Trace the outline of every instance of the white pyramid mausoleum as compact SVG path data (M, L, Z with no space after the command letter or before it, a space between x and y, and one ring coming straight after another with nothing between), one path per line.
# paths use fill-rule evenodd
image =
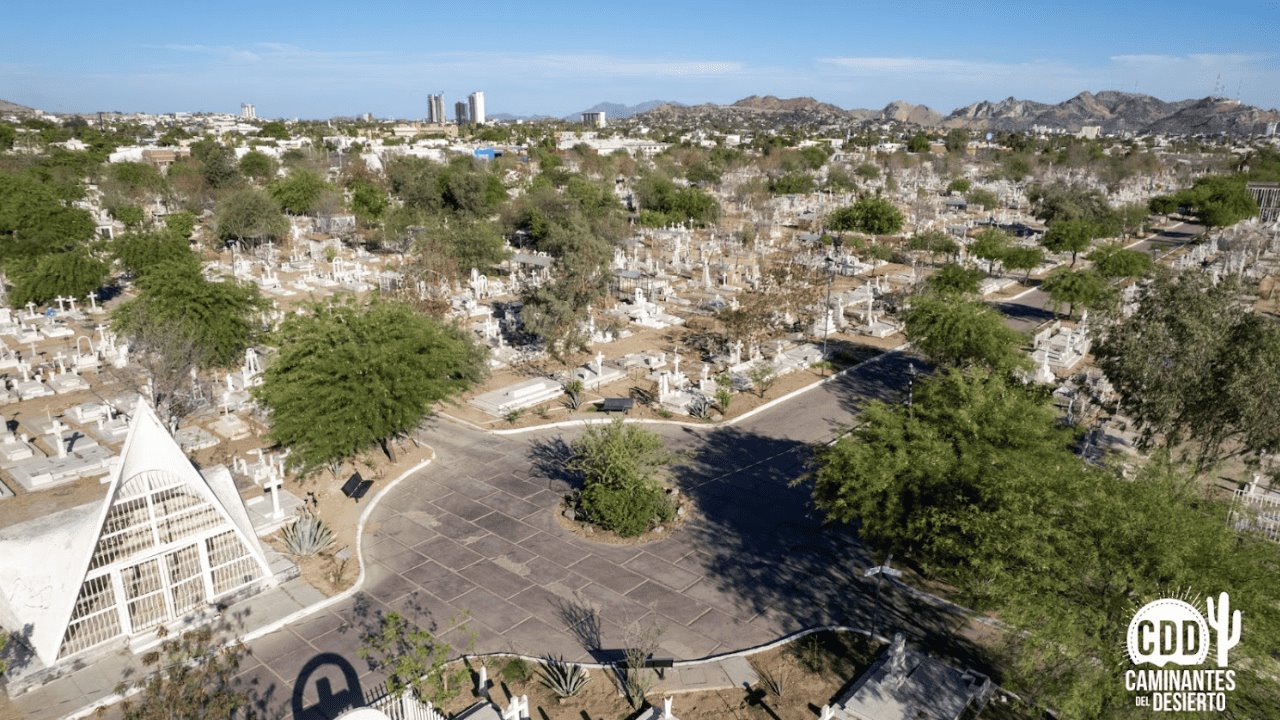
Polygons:
M0 625L20 635L46 668L89 650L144 637L163 625L171 629L208 611L213 604L269 580L272 574L245 507L228 473L210 473L208 478L198 472L146 402L139 400L133 411L129 432L110 476L108 493L101 503L77 507L0 530Z

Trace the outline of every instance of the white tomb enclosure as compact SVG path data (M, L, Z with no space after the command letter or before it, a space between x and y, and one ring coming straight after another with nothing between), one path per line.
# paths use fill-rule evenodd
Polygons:
M597 353L596 357L591 361L573 370L572 375L573 380L580 381L585 389L597 390L603 386L624 378L625 374L622 370L614 366L606 364L602 353Z
M229 473L204 476L196 470L145 401L138 400L123 448L111 474L105 499L0 529L0 626L30 629L25 642L46 668L95 648L147 642L160 626L175 630L209 612L213 603L243 594L271 579L273 574Z
M985 297L999 292L1016 284L1016 280L1012 278L1002 277L987 277L982 279L980 286L980 294Z
M559 397L565 392L559 382L548 378L535 378L530 380L519 382L497 390L482 394L471 400L471 404L492 415L502 417L511 412L525 409Z

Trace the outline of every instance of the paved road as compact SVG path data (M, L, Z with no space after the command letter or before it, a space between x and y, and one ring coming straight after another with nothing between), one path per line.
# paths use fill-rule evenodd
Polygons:
M826 385L732 427L697 429L663 426L656 428L684 458L676 470L676 483L698 508L693 517L663 540L640 545L607 545L580 539L562 528L553 513L568 487L561 472L564 449L577 431L542 431L505 439L442 421L423 435L437 452L437 462L393 490L377 507L365 538L369 574L363 592L350 601L254 642L243 678L252 682L270 717L325 717L332 709L316 685L320 677L339 689L352 683L339 672L345 664L366 693L382 679L356 654L363 634L386 612L396 610L461 646L465 640L449 621L467 611L477 652L555 653L576 660L610 660L625 646L627 625L662 626L660 654L686 660L754 646L804 627L833 623L871 624L874 590L860 576L870 562L847 527L824 527L809 505L807 488L790 485L803 472L813 444L832 439L866 398L900 399L909 359L892 353ZM885 595L881 631L905 618L908 631L936 647L947 642L962 653L953 632L961 621L950 610L933 607L891 589ZM310 674L309 665L328 660L335 662ZM299 692L301 709L289 702Z
M991 303L992 307L996 308L1006 315L1006 325L1021 332L1030 332L1040 325L1053 319L1052 303L1048 293L1036 288L1014 299ZM1158 257L1193 242L1198 235L1203 232L1203 228L1195 223L1181 222L1160 231L1148 238L1128 246L1131 249L1149 253L1155 252Z

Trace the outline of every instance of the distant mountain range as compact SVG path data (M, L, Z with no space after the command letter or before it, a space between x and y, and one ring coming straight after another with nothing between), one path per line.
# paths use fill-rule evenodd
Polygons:
M657 100L652 100L632 105L610 102L602 102L578 112L564 117L565 120L578 121L582 113L591 112L604 112L606 116L606 121L612 119L625 119L648 111L660 106L669 105L676 107L682 107L680 103Z
M963 128L978 131L1019 131L1041 126L1075 132L1086 126L1100 126L1104 132L1145 132L1175 134L1213 134L1248 135L1264 133L1269 123L1280 122L1280 112L1262 109L1219 97L1167 102L1149 95L1111 91L1095 93L1083 92L1061 103L1049 104L1010 97L997 102L981 101L954 110L945 116L930 107L897 100L880 109L844 109L807 97L783 99L772 96L750 96L729 105L706 104L687 106L663 103L644 112L655 120L715 119L795 124L825 124L838 121L893 121L935 128Z

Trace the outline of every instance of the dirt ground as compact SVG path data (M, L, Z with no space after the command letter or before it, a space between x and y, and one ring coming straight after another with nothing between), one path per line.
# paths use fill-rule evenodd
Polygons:
M867 670L884 646L857 633L821 632L748 657L761 681L749 689L729 689L673 694L673 713L682 720L756 720L814 720L822 705L831 703ZM482 659L492 683L490 697L504 708L511 696L528 695L531 718L555 719L608 720L633 717L637 711L620 692L616 676L609 670L590 670L587 685L575 696L559 700L541 681L540 664L495 657ZM979 717L985 720L1034 720L1038 715L1016 702L1002 702L997 697ZM478 700L473 692L464 692L442 708L451 713L459 712ZM650 703L661 705L662 694L653 690L645 697ZM471 669L476 673L479 662L472 660Z
M351 587L359 576L359 562L356 556L356 528L360 515L374 496L407 470L434 456L430 447L402 440L396 450L396 462L392 463L381 453L366 453L362 458L344 464L335 476L325 470L308 478L286 477L284 487L305 500L307 504L335 534L335 542L329 550L312 557L288 556L298 565L304 579L322 593L331 596ZM365 479L375 481L367 496L358 503L342 494L341 486L352 473L358 471ZM278 530L266 539L272 546L288 555ZM377 521L366 526L369 533L377 530ZM336 556L349 554L345 559Z
M750 661L763 681L751 690L739 689L681 693L674 696L673 713L682 720L723 720L727 718L776 718L780 720L812 720L815 714L811 707L831 702L838 692L870 666L881 646L858 634L824 632L751 656ZM535 718L576 718L598 720L631 717L636 710L621 693L616 676L612 670L590 670L588 683L576 696L560 700L542 682L538 663L514 661L504 658L483 658L492 683L491 698L504 708L512 696L528 695L531 716ZM444 707L450 713L458 712L478 700L472 692L464 692ZM765 675L779 680L781 696L766 688ZM651 691L646 700L661 705L662 696ZM471 666L474 673L479 664L473 660Z

